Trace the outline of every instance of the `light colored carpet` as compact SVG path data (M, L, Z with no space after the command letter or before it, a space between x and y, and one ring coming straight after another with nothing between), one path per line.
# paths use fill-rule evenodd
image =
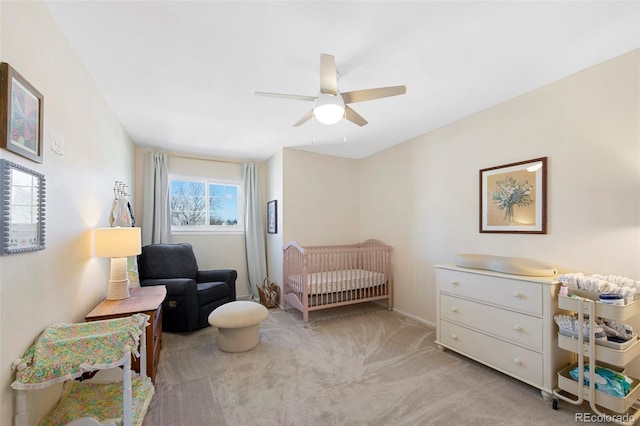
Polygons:
M302 315L296 310L285 311L270 309L268 318L261 325L261 343L251 351L233 354L221 352L216 346L217 329L212 327L186 334L165 333L154 397L144 421L144 426L269 425L575 425L574 412L589 412L588 406L577 407L560 402L560 410L554 412L550 402L542 400L538 390L449 351L439 352L436 347L434 329L372 303L311 313L309 325L302 327Z

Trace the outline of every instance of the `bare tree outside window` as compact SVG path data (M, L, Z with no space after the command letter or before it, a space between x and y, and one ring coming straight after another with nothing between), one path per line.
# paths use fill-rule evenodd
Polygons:
M205 186L204 182L184 181L173 180L171 183L170 199L171 217L171 222L173 226L192 226L205 225L206 213L206 203Z

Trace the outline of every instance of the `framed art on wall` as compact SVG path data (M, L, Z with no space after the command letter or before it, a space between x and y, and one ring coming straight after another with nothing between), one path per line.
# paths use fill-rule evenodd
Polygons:
M45 249L45 177L41 174L15 163L5 160L0 160L0 170L2 193L0 207L0 216L2 220L2 235L0 239L0 255L14 254Z
M10 151L39 163L43 163L43 95L38 91L24 78L8 64L3 62L0 67L0 146Z
M267 203L267 232L270 234L277 234L277 200L272 200Z
M546 199L547 157L493 167L480 170L480 233L527 233L546 234Z

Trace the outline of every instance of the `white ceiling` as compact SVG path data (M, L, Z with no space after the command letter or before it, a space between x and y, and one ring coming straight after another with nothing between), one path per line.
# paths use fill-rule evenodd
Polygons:
M636 48L640 47L640 2L538 1L404 2L398 1L354 2L136 1L48 1L47 6L135 144L214 157L263 160L286 146L350 158L361 158ZM291 126L311 108L310 102L254 96L254 90L315 96L319 89L319 54L334 54L340 76L339 89L345 91L405 84L408 94L352 105L370 124L361 128L350 123L327 126L311 121L300 127Z

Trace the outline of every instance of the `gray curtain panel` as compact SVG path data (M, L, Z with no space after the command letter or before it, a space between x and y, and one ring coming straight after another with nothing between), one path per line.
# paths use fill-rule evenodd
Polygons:
M250 291L253 297L257 298L257 288L267 276L265 238L262 204L259 187L259 182L257 168L254 163L245 163L243 166L243 175L245 202L245 241L248 277Z
M171 225L170 214L169 191L168 162L166 154L154 152L147 152L145 156L144 179L144 194L142 230L142 245L145 246L150 244L165 243L170 243L170 233Z

